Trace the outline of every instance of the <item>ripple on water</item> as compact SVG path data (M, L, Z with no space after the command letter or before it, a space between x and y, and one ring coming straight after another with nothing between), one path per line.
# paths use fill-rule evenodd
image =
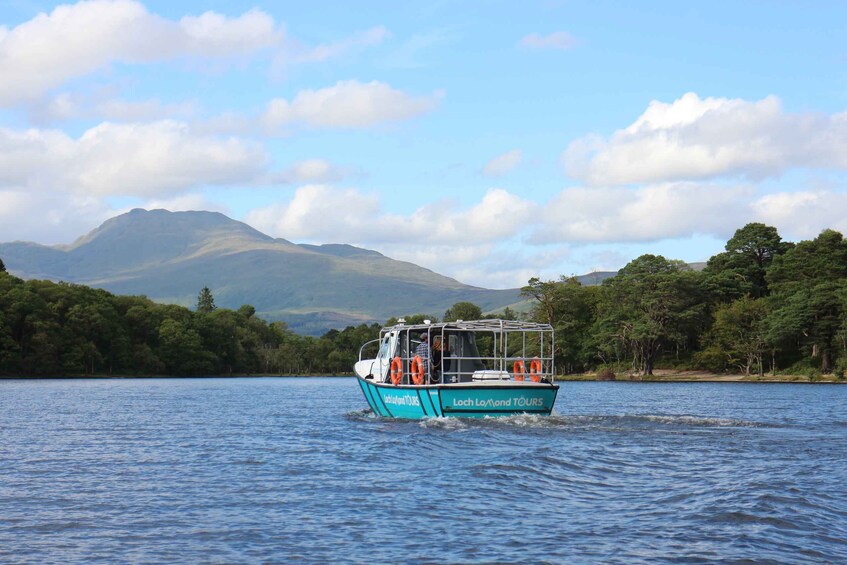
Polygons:
M550 416L516 415L505 418L397 420L376 417L366 406L356 382L348 379L266 379L154 380L0 382L0 561L52 563L113 562L522 562L847 562L847 500L841 487L845 481L847 387L666 385L563 384L559 411Z

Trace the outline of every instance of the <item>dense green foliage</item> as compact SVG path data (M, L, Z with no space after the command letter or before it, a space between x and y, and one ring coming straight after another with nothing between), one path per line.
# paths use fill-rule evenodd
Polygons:
M84 286L35 280L25 281L0 272L0 374L22 376L83 375L218 375L263 373L282 374L330 374L349 373L362 343L377 335L378 325L349 327L343 331L331 331L319 338L295 335L281 322L269 323L255 316L255 309L247 304L236 310L214 308L211 293L201 292L200 310L195 312L180 306L157 304L144 297L120 296Z
M775 228L755 223L738 230L726 245L725 251L713 257L702 272L693 272L686 264L652 255L640 256L598 287L583 287L574 279L544 282L533 278L521 292L535 301L531 319L552 324L557 332L556 364L561 373L602 367L627 368L637 373L651 374L656 366L699 368L721 371L739 370L747 374L781 370L843 374L847 364L847 243L841 234L827 229L817 239L794 244L783 242Z
M521 291L534 304L525 317L553 325L557 333L556 368L561 374L601 368L651 374L656 367L668 366L763 374L771 370L843 374L847 366L847 242L840 233L828 229L813 240L792 244L783 242L774 227L749 223L728 241L725 251L712 258L702 272L694 272L684 263L649 254L637 258L599 286L582 286L575 277L546 282L533 277ZM379 324L352 326L316 337L297 335L281 322L268 323L255 315L255 308L247 304L236 310L216 308L211 291L204 287L198 295L196 311L179 306L158 304L144 297L120 296L83 286L34 280L24 281L4 272L0 261L0 375L56 375L123 374L128 375L349 374L362 344L377 337ZM465 301L454 304L441 317L446 321L483 318L481 307ZM410 325L439 318L420 313L404 316ZM508 308L496 317L517 318Z

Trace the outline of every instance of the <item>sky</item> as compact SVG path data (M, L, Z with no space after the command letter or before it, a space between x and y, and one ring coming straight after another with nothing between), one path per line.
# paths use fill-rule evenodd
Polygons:
M819 1L490 1L222 2L95 0L64 4L31 0L0 0L0 240L66 245L110 218L133 208L220 211L265 233L297 243L346 243L372 249L484 288L514 288L537 276L545 280L619 268L645 252L696 263L720 251L735 230L752 221L773 225L788 240L812 239L825 228L847 231L847 2Z

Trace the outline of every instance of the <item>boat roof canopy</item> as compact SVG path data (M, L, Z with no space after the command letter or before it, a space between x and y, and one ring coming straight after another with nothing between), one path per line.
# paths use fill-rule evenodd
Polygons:
M552 331L553 327L549 324L513 320L493 319L467 321L461 320L457 321L425 324L410 324L400 323L387 327L383 328L382 332L403 330L418 331L426 331L451 329L465 331Z

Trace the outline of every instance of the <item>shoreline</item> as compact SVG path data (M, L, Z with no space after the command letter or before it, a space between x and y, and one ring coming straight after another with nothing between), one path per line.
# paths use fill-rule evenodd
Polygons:
M772 384L776 383L793 384L847 384L847 379L839 379L834 375L824 375L811 379L805 375L793 375L783 374L758 376L754 375L746 376L742 374L725 374L694 370L678 370L658 369L650 376L630 374L620 374L614 379L599 379L596 373L580 373L568 375L557 375L554 382L614 382L637 383L753 383ZM294 375L278 374L190 375L50 375L26 376L0 375L0 380L74 380L143 379L216 379L239 378L355 378L353 373L332 375L320 374Z
M129 379L217 379L240 378L345 378L352 377L352 374L329 375L323 374L293 375L277 374L234 374L230 375L36 375L26 376L0 375L0 380L88 380L93 379L97 380L120 379L124 380Z
M653 375L646 376L626 373L617 375L615 379L600 380L596 373L587 373L557 376L555 381L566 382L590 381L602 382L667 383L696 383L700 382L713 383L763 383L810 384L847 384L847 380L839 379L833 374L823 375L814 378L804 375L776 374L778 375L766 374L762 376L754 374L748 376L743 374L726 374L695 370L679 370L659 369L654 371Z

